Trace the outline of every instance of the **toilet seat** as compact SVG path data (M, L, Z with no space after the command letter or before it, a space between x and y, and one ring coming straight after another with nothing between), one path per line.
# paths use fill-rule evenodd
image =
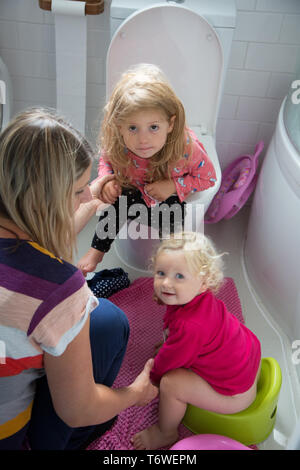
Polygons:
M221 81L223 69L223 53L220 41L214 29L202 16L187 8L179 5L162 4L152 6L135 12L122 23L113 36L107 55L107 74L106 78L108 98L122 73L129 68L139 63L152 63L160 67L170 81L176 93L185 105L188 127L200 126L210 135L215 135L215 130L220 98ZM142 38L142 44L138 43L137 38Z
M213 187L209 188L204 191L190 194L187 199L187 202L195 202L204 204L204 212L206 212L211 201L216 193L219 189L221 182L221 170L217 153L216 149L215 138L211 135L205 135L201 134L201 128L195 126L190 128L196 135L198 139L203 145L209 157L213 164L216 174L216 183Z
M154 252L155 248L159 244L159 239L139 239L133 240L128 238L129 224L132 224L132 230L138 232L138 223L133 220L129 222L122 228L113 245L118 257L130 270L134 270L140 276L147 276L150 272L150 259ZM203 206L203 216L218 191L221 183L221 171L218 156L216 150L214 138L210 135L205 135L201 134L201 128L196 126L190 128L195 133L197 137L203 144L214 166L216 172L217 182L213 187L209 188L202 192L192 193L186 198L186 202L193 205L192 212L193 219L197 221L196 225L193 225L192 230L204 230L204 220L199 223L199 219L198 214L202 216L202 212L197 212L199 207Z

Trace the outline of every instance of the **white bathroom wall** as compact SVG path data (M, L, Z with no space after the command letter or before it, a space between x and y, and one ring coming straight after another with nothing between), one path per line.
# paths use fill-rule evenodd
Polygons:
M217 128L217 146L222 167L242 153L252 152L257 140L263 139L267 144L272 134L281 102L295 76L295 72L300 63L300 0L236 0L237 10L237 24ZM13 80L14 104L14 113L33 105L44 105L55 107L55 45L53 16L51 12L42 11L38 6L38 0L0 0L0 55L8 67ZM105 98L105 57L109 42L109 10L110 0L106 0L104 14L88 17L87 108L86 133L92 144L95 142Z
M253 145L262 138L267 146L272 135L281 103L292 81L295 77L295 72L300 63L300 0L236 0L237 12L237 21L232 50L231 57L217 129L217 146L223 166L234 158L243 153L253 150Z

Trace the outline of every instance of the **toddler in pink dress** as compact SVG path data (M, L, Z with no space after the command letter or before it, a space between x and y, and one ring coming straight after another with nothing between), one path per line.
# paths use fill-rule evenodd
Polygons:
M164 318L164 333L165 341L156 356L150 377L153 383L159 386L160 392L159 416L158 423L135 435L131 440L136 449L157 449L174 443L178 437L177 429L185 413L188 403L215 412L229 414L236 413L250 406L256 396L256 385L260 368L261 352L260 343L256 336L232 314L227 309L223 302L215 297L215 293L221 284L223 279L221 256L217 254L211 241L202 234L190 233L183 233L161 242L154 259L154 289L157 300L167 306Z

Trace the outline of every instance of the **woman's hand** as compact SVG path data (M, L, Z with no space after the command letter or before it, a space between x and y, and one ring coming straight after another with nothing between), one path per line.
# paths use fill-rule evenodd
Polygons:
M149 359L146 363L143 370L137 377L135 381L128 387L133 389L140 397L135 404L137 406L145 406L155 398L158 394L158 388L151 383L150 378L150 372L152 368L154 363L154 359Z
M164 201L169 198L172 194L176 194L177 192L176 190L176 186L173 180L169 180L165 179L167 180L161 180L153 183L147 184L144 188L149 195L150 196L155 199L159 201Z
M100 195L100 189L102 186L101 181L96 179L96 180L91 183L90 186L90 190L92 197L92 199L101 200Z

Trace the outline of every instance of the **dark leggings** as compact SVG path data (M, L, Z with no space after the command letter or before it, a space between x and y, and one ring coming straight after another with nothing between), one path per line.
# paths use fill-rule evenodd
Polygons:
M180 202L178 196L173 195L155 207L148 207L145 202L140 191L135 189L122 189L122 201L120 197L100 216L96 231L91 246L96 249L102 252L108 252L116 236L124 223L128 220L134 220L141 216L132 210L134 205L141 205L142 213L147 215L144 218L145 225L151 226L157 229L160 237L165 234L173 233L178 230L182 230L184 221L185 211L185 202ZM163 212L169 210L170 218L163 218ZM114 229L111 232L110 228Z
M22 448L22 444L27 434L30 447L34 450L74 450L80 448L95 429L95 426L91 426L79 428L72 428L65 424L57 415L54 410L46 378L44 375L38 382L30 422L17 433L6 439L0 440L0 450L17 450ZM90 325L90 337L93 365L93 370L95 382L111 387L120 369L127 345L129 334L129 327L127 317L119 308L106 299L99 299L99 306L91 312ZM107 425L103 422L103 429L107 429ZM101 426L97 427L101 435Z

